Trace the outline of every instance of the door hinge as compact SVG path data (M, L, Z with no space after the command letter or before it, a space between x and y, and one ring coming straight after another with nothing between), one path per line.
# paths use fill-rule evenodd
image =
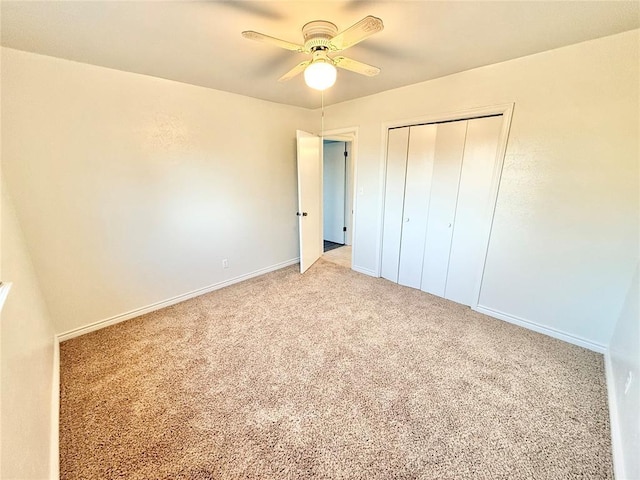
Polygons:
M347 231L347 227L345 227L347 226L343 227L343 232L346 232Z

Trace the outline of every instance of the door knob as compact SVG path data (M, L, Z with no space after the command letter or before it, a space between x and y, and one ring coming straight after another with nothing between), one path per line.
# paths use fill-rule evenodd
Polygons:
M452 227L452 223L449 223L448 226L448 228L451 228Z
M409 217L406 217L405 222L406 223L408 223L410 221Z

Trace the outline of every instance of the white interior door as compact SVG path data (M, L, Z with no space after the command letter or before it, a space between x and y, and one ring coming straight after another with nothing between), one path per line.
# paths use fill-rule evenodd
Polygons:
M421 290L444 298L445 292L449 259L455 217L458 189L462 163L467 125L467 121L438 124L432 184L430 198L424 257Z
M420 289L422 276L424 250L428 211L434 160L437 125L410 126L406 176L403 219L398 278L398 284Z
M388 130L388 141L383 228L381 273L382 277L397 283L398 279L400 245L401 241L405 185L409 132L409 128L398 128Z
M488 227L493 205L491 194L491 188L503 118L502 116L471 119L468 124L453 233L445 294L445 298L467 305L473 305L477 299L475 297L477 284L483 267L482 262L484 258L483 248L486 244L488 233Z
M322 235L321 191L322 173L322 142L320 137L307 132L296 130L297 146L298 199L299 236L300 250L300 269L303 274L321 256L323 248Z

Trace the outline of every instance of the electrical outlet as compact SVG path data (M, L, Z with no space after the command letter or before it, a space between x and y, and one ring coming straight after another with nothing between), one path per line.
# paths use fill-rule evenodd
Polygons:
M229 259L223 259L222 262L222 267L223 269L227 269L229 267L228 260Z
M629 370L628 375L625 384L624 392L625 396L628 392L630 388L633 381L633 372Z

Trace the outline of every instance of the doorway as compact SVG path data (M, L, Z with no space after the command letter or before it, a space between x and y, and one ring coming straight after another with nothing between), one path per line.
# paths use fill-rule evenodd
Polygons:
M353 213L353 178L352 139L348 136L326 136L323 140L323 235L324 252L323 259L351 268L352 264Z

